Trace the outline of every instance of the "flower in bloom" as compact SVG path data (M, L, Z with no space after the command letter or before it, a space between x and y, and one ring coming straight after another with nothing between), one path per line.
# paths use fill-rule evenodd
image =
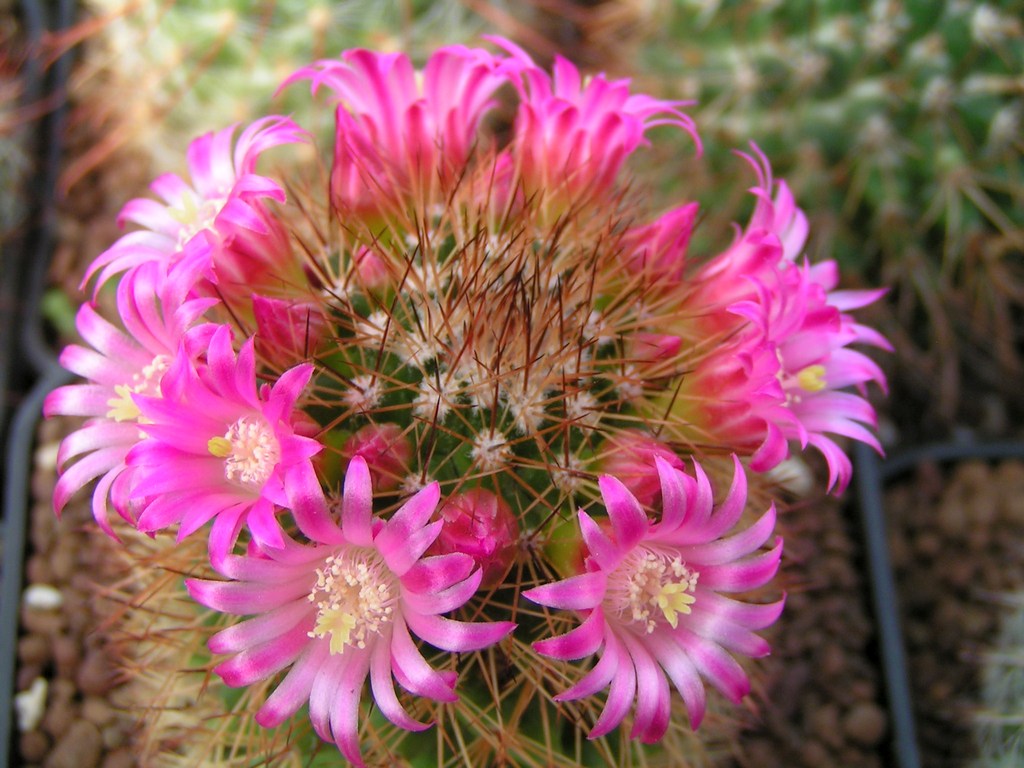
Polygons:
M669 681L685 701L692 728L698 727L705 709L704 679L736 703L750 691L748 678L731 653L758 658L770 652L766 641L752 632L774 623L784 603L750 604L722 595L762 587L775 575L781 554L782 540L777 538L770 550L755 553L771 536L775 522L774 505L748 529L723 538L739 521L746 502L746 479L738 460L731 488L719 507L714 506L711 484L696 461L692 477L657 456L655 461L661 484L662 517L653 523L627 488L610 474L598 480L611 525L608 532L581 509L578 518L587 553L585 573L525 591L524 596L542 606L577 611L584 621L570 632L535 643L537 652L561 660L579 659L600 651L600 659L578 683L555 697L558 701L580 699L609 687L608 699L589 737L598 738L617 726L636 702L632 737L648 743L658 741L667 730L671 712Z
M211 337L204 366L198 366L186 355L178 354L162 378L161 397L136 395L133 399L141 415L139 427L147 437L130 451L125 461L133 472L132 492L143 507L137 526L148 533L180 522L178 537L183 539L214 518L208 546L213 560L222 560L233 546L244 524L261 547L281 547L285 543L277 515L278 507L290 507L302 532L314 532L326 516L317 516L305 500L323 495L310 458L323 447L315 440L296 433L295 404L311 377L313 366L306 364L289 369L273 384L257 392L253 338L246 342L236 357L232 349L230 327L221 325Z
M875 410L862 395L869 381L886 388L884 373L868 356L847 347L858 342L891 350L887 341L876 332L856 323L846 311L866 306L881 297L885 291L838 291L838 266L831 260L812 265L795 261L807 241L807 220L783 181L772 198L772 175L766 159L755 147L758 159L742 155L756 170L760 185L750 190L758 199L748 227L728 249L708 262L694 277L692 292L685 297L688 318L700 326L697 332L724 338L711 354L696 362L680 387L673 410L704 431L703 439L717 439L733 445L738 450L752 450L751 469L769 471L789 455L788 441L816 447L825 456L829 469L829 488L845 489L852 472L851 462L830 434L860 440L880 451L880 445L871 430L876 424ZM854 385L859 393L837 391Z
M145 198L133 199L123 206L118 223L130 221L144 228L126 234L94 261L86 273L83 286L98 274L97 288L115 275L141 263L156 261L171 266L188 257L201 258L212 264L213 250L235 228L267 234L267 219L262 213L260 201L268 198L283 202L286 193L275 181L254 172L257 160L264 151L278 145L304 141L304 132L288 118L270 116L256 121L243 130L232 151L232 139L237 126L206 134L194 140L188 148L187 159L191 184L175 174L164 174L152 182L150 188L163 202Z
M63 468L54 492L54 504L58 515L74 493L95 478L100 478L92 495L92 511L97 522L106 533L116 539L109 518L109 502L124 519L133 522L129 508L130 486L125 459L130 449L144 437L139 428L140 411L133 398L137 394L159 396L161 380L180 348L186 357L194 358L205 346L212 332L212 325L191 327L216 299L186 299L190 280L166 281L162 266L153 262L129 272L117 287L117 306L124 330L103 319L91 304L83 304L76 317L76 328L91 348L71 344L62 351L59 361L66 369L86 379L86 383L60 387L48 395L44 405L45 416L89 416L84 426L64 438L58 454L58 467ZM70 467L66 464L73 458L79 459Z
M284 547L246 556L230 555L214 567L230 581L187 580L190 595L203 605L228 614L254 616L216 634L208 641L211 652L234 655L213 670L230 686L246 686L289 668L255 717L265 728L279 725L308 701L311 724L322 739L336 743L347 760L362 766L358 737L360 697L368 676L375 705L395 725L415 732L429 726L410 717L396 694L394 680L412 694L443 702L456 701L454 672L431 668L414 642L414 636L446 651L471 651L496 643L515 627L510 622L482 623L460 622L440 615L461 607L476 592L482 575L468 554L424 556L441 529L442 521L429 522L441 496L437 482L422 488L386 521L372 517L372 484L366 462L359 456L351 461L344 481L340 525L327 527L313 535L313 546L303 546L287 540Z
M482 570L481 588L488 589L499 585L513 562L519 537L518 522L507 502L495 494L483 488L472 488L449 498L442 506L440 516L444 523L434 549L441 554L459 552L470 555Z
M858 324L841 310L858 308L876 301L885 291L832 291L838 281L838 268L832 260L813 265L793 266L777 274L774 285L759 285L760 295L757 301L739 303L732 308L735 313L746 315L773 351L778 363L777 376L790 417L774 424L787 439L796 441L803 447L813 445L823 453L829 468L829 488L845 489L853 472L850 460L829 434L845 436L866 443L881 452L881 446L871 430L876 424L875 410L862 395L866 384L873 381L885 388L885 376L877 365L864 354L847 348L852 343L866 343L889 349L888 342L874 331ZM837 391L852 384L860 393ZM776 463L752 467L759 471L772 468Z
M577 197L606 191L611 187L627 157L645 141L644 135L649 128L665 124L681 127L700 145L692 120L679 109L686 103L660 100L647 95L630 93L628 80L609 80L602 74L585 81L576 67L566 59L556 55L552 75L536 65L524 51L507 40L491 37L492 41L509 52L518 65L517 74L522 75L513 80L521 98L514 128L514 154L528 194L538 191L575 201Z
M336 204L365 213L379 213L383 197L393 202L395 194L423 199L438 179L451 180L457 177L467 161L482 117L494 105L493 94L507 80L500 70L501 59L484 50L450 45L431 54L419 82L409 57L403 53L382 53L359 49L344 52L339 60L325 60L297 71L285 84L308 77L314 92L323 84L339 97L334 165L331 180L332 196Z

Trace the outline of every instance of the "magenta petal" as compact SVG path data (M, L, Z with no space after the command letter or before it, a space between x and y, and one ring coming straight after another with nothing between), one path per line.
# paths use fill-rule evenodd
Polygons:
M655 455L655 464L659 477L662 496L662 504L663 512L659 528L670 532L680 526L685 520L687 508L686 490L683 479L686 475L669 464L662 456Z
M774 530L776 517L775 507L773 503L767 512L755 523L747 529L730 537L705 544L679 547L680 555L684 561L697 565L719 565L733 561L756 550L768 540Z
M632 705L637 692L637 678L633 660L628 648L615 635L609 635L606 651L614 644L616 653L620 656L618 666L612 679L606 704L592 730L588 735L588 739L595 739L605 735L621 723Z
M735 592L749 590L763 585L770 581L778 570L782 549L782 540L778 537L773 549L756 556L738 562L704 567L700 571L700 584L705 587L726 592Z
M246 686L263 679L283 669L294 661L309 642L307 634L309 628L307 624L301 623L292 627L286 632L260 645L243 650L227 661L216 666L213 671L221 677L228 686L235 687Z
M391 667L391 655L389 645L385 643L378 643L373 649L370 661L370 676L371 686L374 702L384 716L397 726L412 731L421 731L429 727L429 724L419 722L410 717L397 698L394 688Z
M636 709L633 727L629 736L648 744L657 742L664 736L670 720L671 704L668 680L642 642L625 632L621 638L632 658L636 674Z
M308 700L314 682L329 655L329 647L327 643L310 643L298 658L286 675L260 708L255 717L256 722L263 727L270 728L278 726L295 713Z
M583 610L596 608L605 597L607 580L607 574L601 571L579 574L557 582L544 585L524 591L522 595L535 603L553 608L573 610Z
M374 542L391 569L399 576L404 574L433 542L440 531L440 523L427 525L440 499L440 489L438 483L434 482L419 491L404 503L384 525L374 538Z
M750 691L750 683L741 666L717 644L704 639L700 639L684 630L678 630L677 635L685 645L688 656L702 676L734 703L738 703Z
M312 465L306 461L288 468L284 483L289 506L299 530L313 541L323 544L342 544L345 540L342 531L331 517L323 491Z
M243 615L260 613L300 598L304 598L310 593L312 586L311 580L308 575L301 578L277 584L255 585L239 582L224 582L186 579L185 584L190 596L202 605L224 613Z
M463 553L451 553L451 554L428 557L420 560L401 577L402 586L408 591L414 593L430 593L445 589L455 583L464 580L476 567L473 557Z
M598 564L602 570L610 571L617 566L623 555L623 551L613 543L600 527L584 510L580 509L578 513L578 520L583 541L590 555Z
M307 629L312 628L312 621L303 621L304 618L310 618L315 610L312 604L307 601L294 601L231 626L213 635L207 643L211 653L226 654L242 651L273 639L301 623L307 625Z
M463 580L438 591L409 595L408 599L415 602L417 611L426 614L437 614L450 612L462 606L474 595L478 588L482 577L482 570L476 569L470 576Z
M605 650L595 666L576 684L565 691L553 697L554 701L564 701L584 698L606 688L615 675L619 666L622 662L620 646L606 646ZM627 658L624 663L630 663Z
M580 625L567 633L536 642L533 647L537 652L550 657L562 660L572 660L579 659L594 653L598 650L604 638L606 623L602 608L596 607Z
M329 655L313 681L309 697L309 717L315 731L320 738L327 742L333 742L330 724L331 710L336 702L338 689L346 666L352 664L357 653Z
M354 545L368 547L373 543L371 523L372 503L372 489L369 471L365 459L361 456L355 456L350 462L345 475L341 514L342 530L346 539Z
M608 475L599 477L599 484L602 495L616 538L618 546L623 550L632 549L648 531L649 521L636 497L618 479Z
M394 674L402 686L411 693L444 702L453 702L458 700L458 696L453 692L454 678L432 668L426 661L412 640L405 622L397 618L392 629L391 659Z
M706 696L705 689L696 668L680 645L664 634L656 632L649 636L647 644L652 653L682 697L686 706L692 728L696 730L702 721L706 706Z
M490 646L507 636L517 626L511 622L465 622L448 619L439 616L418 614L411 610L405 613L406 622L413 633L438 648L449 651L458 652L477 650Z
M339 685L335 692L330 712L330 726L333 739L348 760L361 768L365 765L361 758L358 734L359 710L359 702L369 666L369 653L359 653L343 669Z

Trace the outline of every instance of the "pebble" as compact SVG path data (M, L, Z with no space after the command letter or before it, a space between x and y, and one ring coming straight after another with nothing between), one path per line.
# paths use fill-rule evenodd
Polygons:
M834 704L828 703L814 709L810 714L809 725L813 735L825 744L836 749L842 745L842 732L840 728L839 708Z
M81 713L82 717L101 728L110 723L113 719L115 714L113 709L104 699L96 697L87 697L82 704Z
M100 732L95 725L84 720L79 720L74 722L58 740L53 750L43 763L44 768L98 768L102 751L102 744Z
M50 740L47 735L37 730L32 730L21 734L19 741L19 747L22 759L31 762L38 762L43 760L50 748Z
M101 768L135 768L136 763L136 759L133 753L127 749L118 749L108 753L101 764Z
M81 659L80 641L66 634L61 634L53 639L52 650L58 676L64 678L70 679L74 678Z
M21 691L14 696L13 705L17 718L17 728L23 732L34 731L38 726L44 714L49 685L45 678L37 677L27 689Z
M47 636L56 635L65 625L66 621L64 613L23 606L21 613L21 625L27 632Z
M876 703L866 701L855 704L846 714L843 718L842 725L844 731L851 739L865 747L875 747L880 743L886 731L887 725L887 716Z
M20 664L39 666L44 665L50 658L50 652L51 646L45 637L35 634L31 634L21 637L18 641L18 648L17 653Z
M51 700L47 707L42 723L42 729L56 739L62 738L71 727L77 718L77 708L71 701Z
M820 742L816 740L806 740L800 750L800 756L802 765L806 766L825 767L833 763L829 750Z
M88 650L79 668L76 680L83 693L88 696L92 695L101 696L109 691L115 682L115 672L108 658L100 647Z
M62 592L57 588L49 584L35 583L28 586L24 591L22 597L24 606L30 609L36 609L42 611L56 611L62 607L64 600Z

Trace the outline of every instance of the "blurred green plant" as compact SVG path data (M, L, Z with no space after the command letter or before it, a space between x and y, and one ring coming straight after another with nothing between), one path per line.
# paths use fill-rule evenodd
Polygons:
M975 730L980 756L973 764L973 768L1010 768L1024 764L1024 592L1005 596L1010 609L1003 621L997 643L997 647L985 656L982 685L983 708L977 717Z

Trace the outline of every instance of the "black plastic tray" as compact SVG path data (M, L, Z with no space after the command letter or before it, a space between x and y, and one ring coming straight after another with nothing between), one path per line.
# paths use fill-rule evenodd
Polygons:
M967 440L930 444L902 450L883 461L865 444L857 444L854 451L856 468L855 477L858 504L860 509L865 548L891 725L894 757L899 768L921 768L922 762L917 738L912 695L900 615L899 598L888 548L883 491L887 483L906 474L923 462L953 463L969 459L995 460L1016 458L1024 460L1024 441L1008 441L984 443Z
M44 396L55 387L71 378L58 364L46 337L39 309L54 243L54 198L64 136L66 111L63 99L71 63L70 55L64 55L45 70L37 56L30 59L25 68L25 104L37 104L52 96L58 106L34 124L35 156L41 158L40 169L30 190L30 226L3 268L7 286L4 323L6 329L0 344L0 376L4 405L0 415L0 435L5 436L2 554L0 562L0 766L12 765L13 699L15 684L15 666L33 449ZM22 0L21 12L31 51L37 50L46 33L69 28L74 15L75 1L41 2ZM6 403L19 402L9 422Z

